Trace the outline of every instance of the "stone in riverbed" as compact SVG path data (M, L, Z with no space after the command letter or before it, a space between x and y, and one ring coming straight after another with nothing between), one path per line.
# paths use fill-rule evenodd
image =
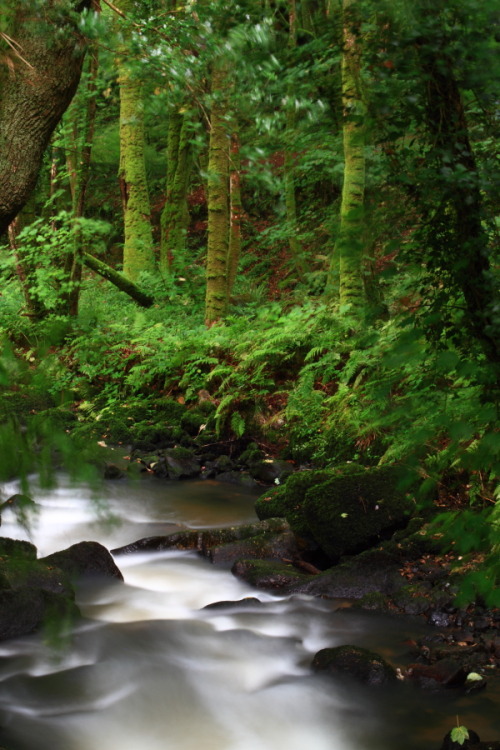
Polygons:
M298 589L301 583L310 580L311 576L300 572L290 563L285 563L273 561L251 560L238 560L231 569L233 574L258 589L283 591L287 593Z
M52 554L40 560L45 565L58 568L72 578L89 577L96 577L113 578L123 581L123 575L116 565L109 551L102 545L96 542L84 541L73 545L66 549Z
M397 679L396 672L392 666L379 655L366 649L350 645L323 649L317 652L312 661L312 669L316 672L321 672L340 677L349 676L365 684L377 686L395 683Z

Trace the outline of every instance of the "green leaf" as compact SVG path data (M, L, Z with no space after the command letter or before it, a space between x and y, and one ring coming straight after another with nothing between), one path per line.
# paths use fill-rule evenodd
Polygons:
M469 733L468 729L464 726L459 726L454 728L451 732L451 740L459 744L459 745L463 745L466 740L469 739Z

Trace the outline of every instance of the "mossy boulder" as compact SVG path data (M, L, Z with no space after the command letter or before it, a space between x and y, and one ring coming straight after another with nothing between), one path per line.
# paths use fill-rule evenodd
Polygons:
M310 540L311 536L304 512L304 503L307 492L313 487L333 477L333 471L306 471L298 472L289 476L285 484L268 490L256 501L255 510L258 518L262 520L274 517L286 518L294 532L301 538Z
M276 591L287 593L292 590L302 582L309 580L312 577L301 572L290 563L286 563L273 561L241 559L235 562L231 569L233 574L256 588L265 590Z
M335 676L342 677L349 676L362 683L375 686L394 684L397 678L394 668L379 655L366 649L350 645L331 648L324 648L315 654L312 664L312 669L316 672L323 672Z
M366 470L360 473L346 474L332 477L322 483L307 490L303 506L303 512L305 527L324 553L333 561L344 555L358 553L389 537L394 531L407 525L415 506L398 486L401 476L398 467L383 467Z

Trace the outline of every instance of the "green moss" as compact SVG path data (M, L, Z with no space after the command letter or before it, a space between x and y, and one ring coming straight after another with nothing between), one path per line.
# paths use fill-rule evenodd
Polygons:
M307 528L320 548L333 560L343 555L355 553L368 548L392 531L407 524L414 506L398 488L400 470L396 467L383 467L349 475L345 474L331 478L306 492L303 511Z
M303 507L307 490L333 476L331 471L304 471L295 473L289 477L284 485L266 491L257 501L255 507L257 516L261 519L276 517L282 517L286 518L294 532L300 537L309 538L310 534Z

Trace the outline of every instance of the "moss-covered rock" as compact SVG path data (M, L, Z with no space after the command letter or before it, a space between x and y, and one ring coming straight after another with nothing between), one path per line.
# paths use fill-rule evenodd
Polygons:
M414 509L414 505L398 487L401 471L396 467L382 467L348 475L344 474L330 478L321 484L308 489L303 505L303 512L307 530L323 551L330 559L335 560L344 555L357 553L388 537L397 529L406 525Z
M397 678L394 668L379 655L361 647L348 645L331 648L324 648L315 654L312 664L312 669L316 672L323 672L335 676L343 677L347 675L364 684L378 686L395 683Z
M271 561L253 560L238 560L234 564L231 570L234 575L256 588L266 590L286 592L290 591L295 586L310 579L309 575L302 573L291 564Z
M311 536L303 508L306 494L308 490L333 476L332 471L306 471L298 472L289 476L285 484L268 490L256 501L255 510L259 519L278 517L286 518L294 532L300 537L308 540Z

